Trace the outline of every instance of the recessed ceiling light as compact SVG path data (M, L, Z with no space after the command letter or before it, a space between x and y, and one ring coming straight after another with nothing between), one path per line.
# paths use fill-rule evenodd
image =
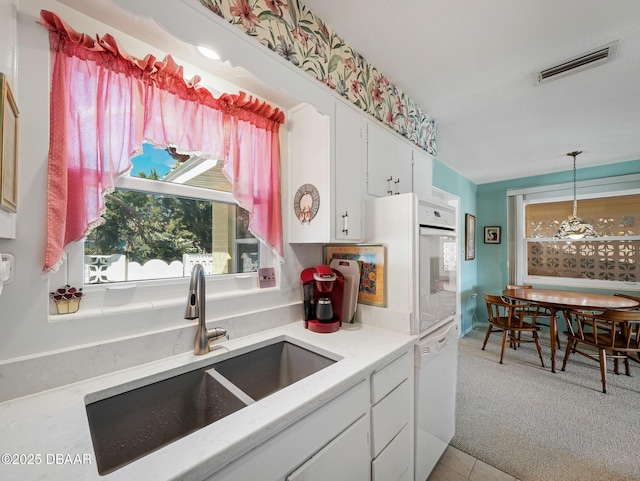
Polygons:
M200 54L210 59L216 60L220 60L220 57L218 53L210 48L203 46L198 45L196 48Z

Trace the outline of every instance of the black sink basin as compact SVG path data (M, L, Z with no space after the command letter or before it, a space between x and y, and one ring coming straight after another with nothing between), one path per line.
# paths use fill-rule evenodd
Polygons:
M213 368L255 401L259 400L312 374L333 364L336 361L288 342L279 342L215 364Z
M180 375L89 404L86 407L99 474L106 474L121 466L222 418L246 406L246 404L201 369Z
M337 361L285 341L281 341L274 344L259 348L226 360L142 386L98 401L87 403L86 408L99 474L107 474L143 456L239 410L332 364Z

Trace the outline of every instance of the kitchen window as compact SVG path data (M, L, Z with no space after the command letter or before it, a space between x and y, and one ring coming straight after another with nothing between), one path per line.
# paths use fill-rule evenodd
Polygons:
M248 230L249 213L236 204L231 196L231 185L222 172L221 162L197 156L176 154L174 149L159 149L145 143L143 153L133 158L131 172L116 181L116 191L106 194L106 211L102 216L104 223L93 230L84 242L84 285L171 278L189 276L195 263L202 264L207 275L217 275L256 272L260 262L259 242Z
M222 171L220 161L187 155L180 162L175 159L180 156L144 143L142 154L131 159L133 166L129 174L116 178L115 191L106 195L105 223L95 228L84 241L78 242L70 248L66 262L58 272L51 274L50 283L52 287L67 284L84 288L83 311L102 306L105 298L121 296L133 303L184 297L192 267L196 263L202 264L208 277L207 284L214 287L210 292L222 294L241 289L246 294L246 289L257 287L257 269L262 266L278 266L277 257L248 231L249 214L235 202L231 194L231 186Z
M516 273L510 272L510 278L519 283L632 290L640 288L640 195L638 175L585 181L578 184L578 216L590 223L598 233L600 237L575 240L555 239L554 235L563 219L571 216L572 204L570 188L565 185L551 186L547 189L539 188L524 189L509 192L510 219L514 220L517 227L515 236L510 243L510 254L515 253Z

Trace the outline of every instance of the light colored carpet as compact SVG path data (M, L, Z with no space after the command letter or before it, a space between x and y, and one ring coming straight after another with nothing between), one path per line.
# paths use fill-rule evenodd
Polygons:
M526 344L515 351L510 349L505 352L504 364L499 365L500 333L493 333L485 351L481 350L485 329L480 324L477 331L473 331L460 340L456 432L451 445L523 481L640 481L640 364L631 362L631 377L609 372L607 378L608 395L601 392L599 364L572 353L565 372L560 371L565 350L557 352L557 373L550 372L550 351L547 339L542 342L546 368L541 368L534 344Z

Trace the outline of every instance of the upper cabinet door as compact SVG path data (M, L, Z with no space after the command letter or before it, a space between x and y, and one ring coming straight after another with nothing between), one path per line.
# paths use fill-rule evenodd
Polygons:
M412 152L413 156L413 192L417 194L419 197L426 198L432 197L433 159L427 152L418 148L414 148Z
M357 241L362 240L362 212L366 167L366 118L360 113L340 102L336 102L335 123L335 217L334 223L336 240Z
M303 104L289 111L290 131L290 184L289 243L355 242L362 240L362 216L366 165L366 120L363 115L343 104L335 102L334 118L320 113L311 105Z
M380 197L388 195L407 193L412 191L412 149L408 144L376 124L368 122L367 161L367 194Z
M330 117L320 113L310 104L302 104L289 111L290 132L289 137L290 156L289 163L290 200L287 204L289 220L289 243L317 243L330 241L330 226L332 211L330 172Z

